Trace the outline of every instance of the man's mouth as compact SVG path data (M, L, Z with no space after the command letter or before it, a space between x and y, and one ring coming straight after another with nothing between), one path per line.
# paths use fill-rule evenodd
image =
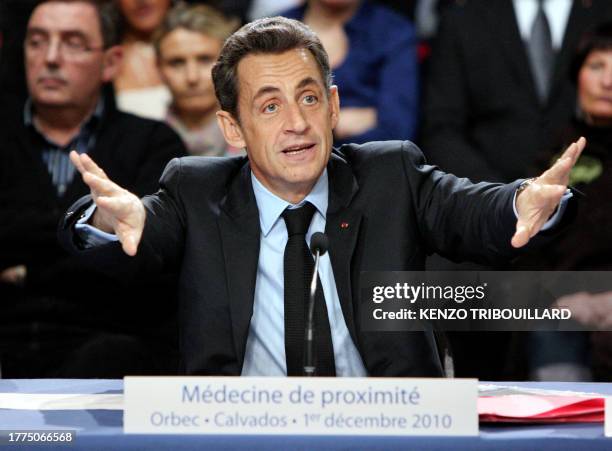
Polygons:
M313 143L306 143L304 144L296 145L288 147L282 150L283 153L287 155L298 155L302 153L304 153L314 148L315 144Z
M65 80L62 79L58 77L40 77L38 81L39 83L40 84L46 87L57 87L61 86L65 84Z

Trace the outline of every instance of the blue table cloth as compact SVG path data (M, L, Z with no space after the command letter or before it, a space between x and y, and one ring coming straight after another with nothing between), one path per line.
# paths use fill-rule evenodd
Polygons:
M123 412L119 410L20 410L0 408L0 429L6 430L43 429L71 429L77 431L76 441L69 445L12 445L6 449L24 449L28 446L38 450L58 449L69 450L211 450L246 450L250 451L313 450L448 450L564 450L612 450L612 438L604 438L602 424L526 425L482 425L479 437L454 437L450 438L432 437L273 436L127 435L123 433ZM0 380L0 393L123 394L123 384L121 380ZM612 384L572 383L512 383L506 384L526 387L590 392L612 395Z

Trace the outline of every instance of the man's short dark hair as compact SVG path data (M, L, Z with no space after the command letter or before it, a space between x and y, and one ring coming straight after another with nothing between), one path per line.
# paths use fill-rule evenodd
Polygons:
M120 24L120 14L113 0L40 0L36 6L47 3L57 2L68 3L85 3L93 5L97 12L104 48L109 48L115 45L119 44L121 35Z
M216 95L222 110L229 112L235 119L239 120L238 107L238 97L239 93L237 75L237 68L240 61L246 56L252 54L278 54L295 49L306 49L310 51L317 63L324 84L329 89L332 83L332 77L327 54L317 36L309 27L298 21L281 17L274 17L260 19L245 25L227 39L212 70L213 81Z

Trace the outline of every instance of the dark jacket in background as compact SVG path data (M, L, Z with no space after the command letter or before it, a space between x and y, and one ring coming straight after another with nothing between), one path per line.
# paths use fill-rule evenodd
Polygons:
M33 147L32 132L24 127L22 107L11 115L13 121L2 124L0 144L0 270L18 265L27 266L27 277L23 286L0 284L0 297L2 301L2 314L0 318L0 331L12 331L9 345L0 337L0 352L19 352L19 330L36 333L37 325L53 325L61 335L62 326L131 334L143 334L155 338L161 335L160 326L169 322L175 314L175 286L170 279L165 281L156 280L145 286L134 280L124 286L91 269L87 269L59 246L56 236L57 225L69 205L89 191L77 172L63 197L58 197L46 167L42 160L41 149ZM185 155L184 147L176 134L164 124L119 112L108 101L98 129L95 147L89 154L105 171L110 178L127 189L139 195L155 192L162 170L170 159ZM23 336L23 347L27 346L29 337Z
M550 148L551 140L555 133L567 124L575 112L575 88L568 78L568 67L578 40L585 29L612 16L612 3L608 0L575 0L570 13L562 47L556 57L553 79L548 102L543 107L539 104L525 47L520 35L512 0L467 0L447 9L442 21L429 63L430 67L425 80L422 138L421 142L429 162L440 165L443 170L478 181L482 180L505 181L538 174L535 163L538 152Z

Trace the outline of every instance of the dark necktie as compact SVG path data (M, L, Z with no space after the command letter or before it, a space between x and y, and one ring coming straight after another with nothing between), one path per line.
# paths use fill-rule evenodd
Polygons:
M537 14L532 26L529 40L528 51L531 67L534 78L536 90L541 104L544 104L548 97L554 61L554 52L549 23L545 12L543 8L543 0L539 0Z
M288 239L284 254L284 307L285 345L287 369L287 376L303 376L304 360L305 326L310 285L314 269L314 261L305 238L316 207L307 202L304 206L296 209L286 209L282 215L287 227ZM319 281L315 299L314 322L316 376L335 376L335 365L329 320L320 281Z

